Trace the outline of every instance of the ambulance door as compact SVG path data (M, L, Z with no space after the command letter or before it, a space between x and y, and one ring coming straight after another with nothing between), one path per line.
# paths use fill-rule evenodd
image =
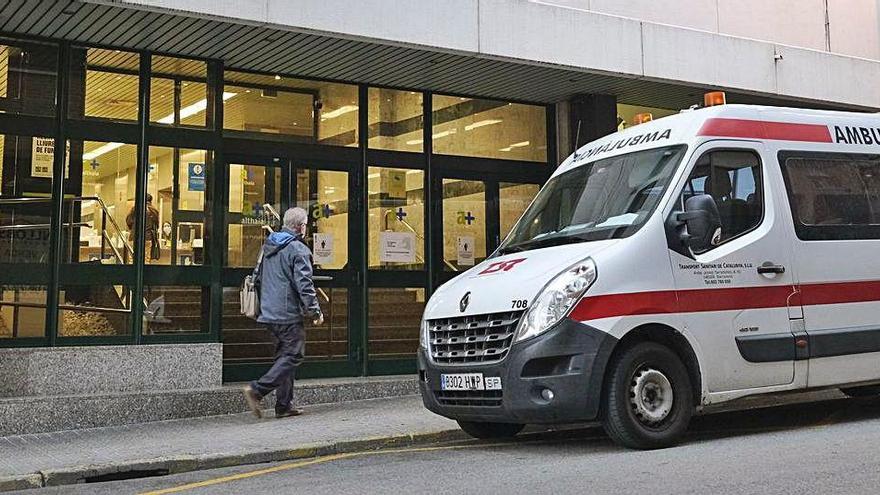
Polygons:
M722 230L709 249L695 253L676 239L670 239L669 247L679 306L689 335L698 342L704 378L710 393L792 384L794 377L795 343L791 331L788 304L795 290L792 272L792 248L790 234L784 225L781 179L777 166L771 169L759 142L733 141L712 141L698 148L689 165L689 174L671 215L684 209L684 203L690 196L710 194L718 206Z
M874 154L835 153L796 151L782 151L779 156L793 213L794 227L797 238L794 245L798 275L800 279L805 328L809 343L809 367L808 386L815 387L880 380L880 263L877 258L880 248L880 157Z

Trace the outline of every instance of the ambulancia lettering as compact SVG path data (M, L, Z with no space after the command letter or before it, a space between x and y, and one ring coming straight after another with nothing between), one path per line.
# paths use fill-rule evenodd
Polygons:
M842 126L834 126L835 143L874 145L880 145L880 128L872 127Z

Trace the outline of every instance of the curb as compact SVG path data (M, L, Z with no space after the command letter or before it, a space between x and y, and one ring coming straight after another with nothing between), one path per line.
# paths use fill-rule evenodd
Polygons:
M470 438L459 429L451 429L436 432L409 434L330 443L309 444L295 448L241 453L216 453L200 455L162 457L150 459L132 460L111 464L78 466L40 471L35 473L5 477L0 477L0 492L7 491L84 483L88 481L99 481L103 478L129 479L146 476L166 475L236 466L304 459L336 454L360 452Z

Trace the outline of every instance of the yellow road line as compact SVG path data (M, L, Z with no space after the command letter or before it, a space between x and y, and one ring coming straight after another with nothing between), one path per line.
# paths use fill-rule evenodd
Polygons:
M493 447L521 445L525 443L532 443L541 442L547 440L538 440L523 442L508 442L488 444L482 443L414 448L383 450L335 454L308 460L282 464L277 466L226 476L211 479L143 493L140 495L162 495L181 492L260 476L303 467L357 457L406 453L418 453L435 451Z

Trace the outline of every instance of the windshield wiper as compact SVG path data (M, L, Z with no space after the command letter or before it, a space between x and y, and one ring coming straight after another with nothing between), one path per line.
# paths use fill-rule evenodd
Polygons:
M580 236L566 235L558 235L550 237L544 237L530 240L506 246L498 251L501 254L506 254L514 252L518 252L547 247L582 242L586 240Z

